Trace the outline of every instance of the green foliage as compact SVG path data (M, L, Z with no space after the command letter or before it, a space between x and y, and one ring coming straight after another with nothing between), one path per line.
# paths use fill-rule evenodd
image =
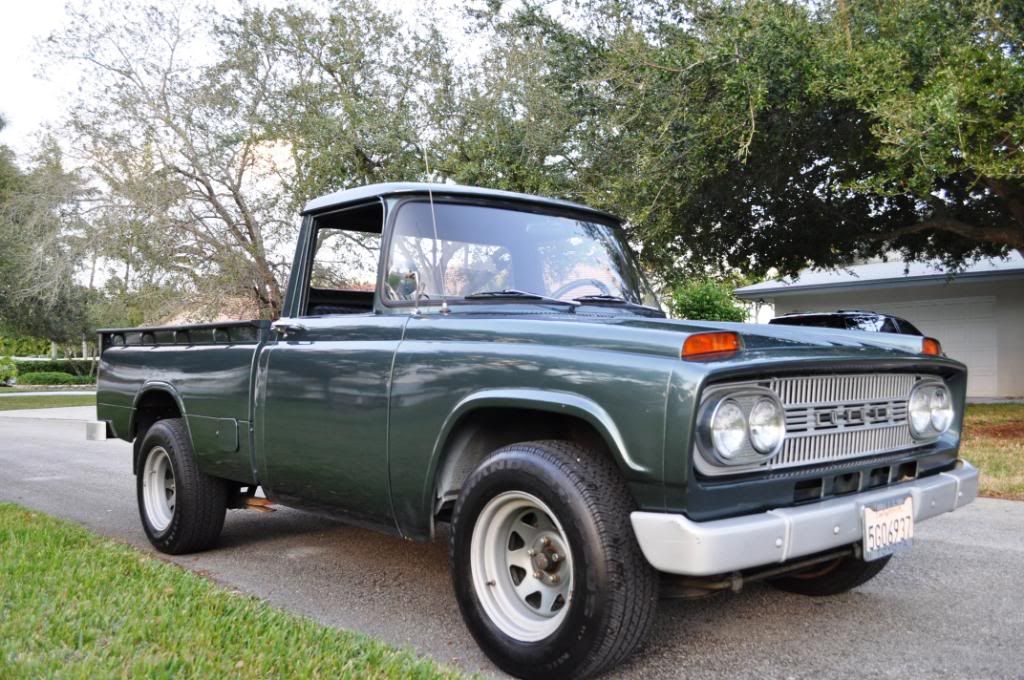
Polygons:
M683 319L742 322L746 320L748 315L746 311L734 298L730 287L710 279L702 279L678 284L672 290L668 305L674 317Z
M0 354L12 356L20 356L24 357L37 356L43 356L48 354L50 350L50 342L44 339L31 337L12 337L0 335Z
M100 5L71 9L69 28L46 43L52 60L91 65L65 126L81 143L92 182L62 169L57 146L49 145L26 173L0 148L0 310L21 332L68 342L97 325L127 325L166 318L180 300L248 301L266 317L279 312L296 208L315 195L378 181L433 179L560 196L602 207L625 218L649 270L669 285L708 276L790 274L808 266L829 267L896 250L909 259L939 257L955 268L974 258L1024 248L1024 10L1019 2L908 0L795 2L791 0L618 0L565 3L475 1L459 16L424 9L409 21L366 0L270 9L243 3L229 14L196 13L196 4L113 12ZM109 263L103 290L80 290L86 263ZM446 38L455 23L470 31L474 56L456 53L462 42ZM77 210L89 186L103 186L103 209Z
M17 377L18 371L14 361L10 357L4 356L0 356L0 385L8 384L12 379Z
M80 204L91 193L79 173L64 170L60 146L51 138L39 152L30 171L17 175L17 190L0 196L0 297L0 321L5 331L17 336L41 337L58 342L74 341L92 332L87 319L88 292L74 277L89 244L84 235L88 230Z
M14 361L20 375L42 372L62 372L80 376L87 375L92 371L94 361L82 359L61 359L59 360L18 360Z
M494 51L528 54L532 76L526 82L547 92L546 110L570 109L575 121L559 144L550 144L552 156L564 158L568 194L628 217L648 265L669 282L735 271L763 275L775 269L789 274L809 265L828 267L898 249L909 258L940 257L955 267L976 256L1001 254L1024 247L1024 16L1019 4L981 0L794 3L788 0L620 0L606 3L579 3L565 15L527 2L490 35ZM545 130L559 117L536 115L523 104L511 116ZM513 162L492 171L504 178L526 176Z
M258 599L220 587L211 580L113 540L102 538L75 525L9 504L0 504L0 639L0 674L8 678L53 677L95 678L130 677L242 678L247 677L345 678L433 680L460 678L461 674L358 633L323 626L310 619L283 612Z
M23 374L18 379L18 384L23 385L86 385L94 383L94 379L90 376L74 375L62 372L52 372L39 371Z

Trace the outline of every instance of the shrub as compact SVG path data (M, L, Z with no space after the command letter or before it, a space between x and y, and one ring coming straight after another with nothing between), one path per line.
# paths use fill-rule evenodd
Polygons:
M88 376L80 376L74 375L64 372L32 372L20 376L18 380L18 384L25 385L84 385L92 383L92 379Z
M78 376L88 376L92 365L91 360L75 359L62 359L60 360L26 361L15 361L16 367L20 375L25 375L30 373L47 372L60 372L67 373Z
M749 314L736 301L729 286L709 279L686 282L673 289L669 303L670 309L675 317L683 319L744 322Z
M0 385L4 385L9 383L14 378L18 376L18 370L13 360L9 357L0 356Z

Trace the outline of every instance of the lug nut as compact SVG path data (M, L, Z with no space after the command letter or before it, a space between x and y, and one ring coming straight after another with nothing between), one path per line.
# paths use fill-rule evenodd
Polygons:
M549 579L551 584L555 584L559 582L560 578L558 574L552 574Z
M541 543L546 546L550 544L550 538L546 536L545 536L541 538Z
M553 562L557 562L561 559L558 553L552 553L550 556L550 560Z
M539 579L543 578L542 577L542 573L539 571L534 571L533 574L534 578Z
M533 549L528 549L528 556L530 556L532 557L536 555L536 551Z

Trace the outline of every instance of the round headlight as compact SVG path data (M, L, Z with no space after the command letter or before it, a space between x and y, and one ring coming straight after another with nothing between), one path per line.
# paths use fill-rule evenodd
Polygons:
M952 423L954 414L951 396L945 385L934 382L924 382L916 387L911 394L908 404L908 412L911 430L916 437L933 437L946 431Z
M781 443L785 435L785 418L783 410L776 401L766 398L761 398L752 408L749 417L749 428L751 445L760 453L767 455L773 453Z
M931 420L930 397L929 390L920 386L912 392L908 406L910 425L914 433L918 435L923 435L927 434Z
M710 425L712 443L717 453L724 459L731 458L744 448L747 436L747 422L743 411L737 403L731 399L726 399L719 404L712 417Z
M940 386L935 388L932 393L929 406L931 413L930 419L932 428L938 433L942 433L946 431L951 423L953 416L953 411L950 397L947 389Z

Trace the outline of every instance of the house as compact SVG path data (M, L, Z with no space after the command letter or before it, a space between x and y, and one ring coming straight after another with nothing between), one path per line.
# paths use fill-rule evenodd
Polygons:
M875 262L856 265L837 271L802 271L795 280L781 279L742 287L735 291L736 297L749 303L774 305L775 315L797 312L855 309L875 311L905 318L927 335L939 339L947 355L966 364L969 370L968 397L1018 397L1024 395L1024 257L1015 253L1007 259L981 260L952 275L935 263Z

